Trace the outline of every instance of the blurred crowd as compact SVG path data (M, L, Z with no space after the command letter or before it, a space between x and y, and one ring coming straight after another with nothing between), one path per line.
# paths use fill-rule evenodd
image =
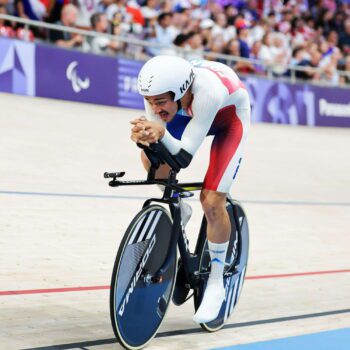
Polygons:
M238 57L257 59L253 62L232 60L224 56L215 59L231 65L237 72L262 75L287 76L293 75L298 79L329 82L335 85L350 84L350 75L344 76L336 72L345 71L350 72L350 0L164 0L0 0L0 13L8 14L40 21L116 35L128 40L122 41L115 38L101 36L86 38L79 35L58 31L48 31L32 27L29 32L24 30L23 26L0 19L0 36L15 37L28 40L48 40L59 46L70 48L74 47L100 54L124 55L139 58L145 58L160 54L172 54L177 46L190 50L189 59L203 58L214 59L211 52ZM131 38L146 40L160 45L154 47L144 48L132 42ZM302 71L292 72L291 66L304 67ZM320 68L319 73L309 68Z

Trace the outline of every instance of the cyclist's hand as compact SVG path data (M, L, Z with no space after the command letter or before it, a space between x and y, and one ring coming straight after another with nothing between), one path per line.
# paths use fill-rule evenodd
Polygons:
M133 126L131 132L132 130L131 139L135 142L140 143L148 147L151 143L154 143L161 139L164 135L165 129L160 123L149 121L148 120L141 118L130 121Z
M130 122L133 126L131 130L131 137L132 141L137 142L135 143L140 143L144 144L145 139L149 136L149 132L146 129L146 125L145 127L144 122L147 120L143 117L140 117Z

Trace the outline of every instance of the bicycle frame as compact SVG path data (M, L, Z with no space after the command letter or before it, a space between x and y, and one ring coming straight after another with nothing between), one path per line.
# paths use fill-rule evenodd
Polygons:
M114 178L108 184L113 187L122 186L145 185L152 185L156 184L166 186L162 198L151 198L145 201L143 208L149 205L153 202L168 204L173 221L171 239L165 261L157 272L151 279L152 283L157 283L162 279L162 275L168 268L172 260L178 246L184 269L186 281L190 288L196 288L201 278L205 278L209 273L198 272L199 258L197 255L191 253L188 247L187 238L182 224L181 215L181 211L179 205L179 198L194 196L191 191L200 190L202 187L202 183L196 182L179 184L176 177L181 168L160 141L159 143L151 145L154 148L146 148L139 145L145 152L151 163L146 180L126 181L120 181L116 179L124 176L126 172L108 173L103 174L105 178ZM160 164L168 164L170 168L168 179L156 179L155 176ZM202 222L200 231L197 243L197 247L204 243L206 238L206 225ZM240 235L240 228L237 211L233 204L234 212L234 219ZM232 274L235 266L231 266L225 273L226 278ZM232 203L230 197L228 200Z
M181 211L179 205L179 201L181 197L189 197L193 195L193 193L186 191L185 188L189 187L196 190L201 188L202 183L194 183L178 184L176 178L176 171L170 170L168 179L164 180L160 179L153 179L148 176L147 180L124 181L120 181L115 178L125 176L125 172L113 173L105 173L105 177L110 177L114 179L108 184L113 187L140 185L152 185L156 184L166 186L162 198L151 198L145 201L143 205L143 208L150 205L153 202L168 204L173 221L171 236L171 240L169 244L168 251L164 262L156 274L150 279L154 284L161 280L162 276L172 262L174 254L176 254L176 247L178 246L184 269L187 282L191 288L195 288L197 286L199 278L198 265L198 257L190 252L181 219ZM149 173L154 172L152 168Z

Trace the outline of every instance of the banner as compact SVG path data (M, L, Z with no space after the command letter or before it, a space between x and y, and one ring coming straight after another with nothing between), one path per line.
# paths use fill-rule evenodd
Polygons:
M248 90L251 99L252 115L252 120L256 122L264 122L295 125L325 126L350 127L350 88L320 87L304 84L295 84L279 82L258 78L247 78L244 82Z
M36 96L61 99L73 101L86 102L98 104L116 106L117 100L117 62L116 58L90 54L72 50L61 49L56 47L37 45L36 52Z
M34 65L35 55L35 45L31 43L4 38L0 37L0 92L12 93L31 96L35 96L35 69Z
M138 74L144 62L135 61L124 59L118 58L118 84L117 105L122 107L131 108L142 109L144 108L143 99L138 93L137 84L137 80Z
M137 78L143 62L120 58L97 55L59 48L54 46L47 46L19 41L0 37L0 91L20 94L123 107L140 109L144 109L143 98L137 92ZM322 87L308 84L280 82L263 78L249 77L243 79L251 99L252 117L253 122L263 122L294 125L325 126L350 127L350 88L328 87Z

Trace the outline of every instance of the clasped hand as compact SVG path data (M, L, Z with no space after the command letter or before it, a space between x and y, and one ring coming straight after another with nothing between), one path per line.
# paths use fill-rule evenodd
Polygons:
M140 118L133 120L130 122L133 126L131 130L131 137L132 141L136 142L148 147L149 145L158 141L163 137L165 132L165 128L159 123L151 121L146 120L144 117L140 117Z

